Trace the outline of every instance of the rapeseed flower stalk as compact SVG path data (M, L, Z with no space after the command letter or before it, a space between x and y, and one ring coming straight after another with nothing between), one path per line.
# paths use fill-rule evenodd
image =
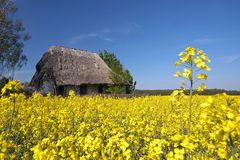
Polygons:
M16 110L16 93L19 92L20 89L22 89L22 85L20 81L16 80L11 80L2 88L1 92L1 96L8 95L10 95L10 97L13 101L13 107L11 113L8 127L8 131L11 131L12 123Z
M194 87L194 84L198 81L204 79L206 80L208 78L207 74L203 73L198 73L201 71L211 71L211 68L206 64L211 62L209 58L206 55L203 50L201 50L194 48L190 46L185 49L185 51L179 53L178 56L180 57L178 61L175 64L175 66L182 66L183 68L183 72L177 71L173 76L180 77L185 79L189 82L189 86L185 85L185 82L183 82L181 88L185 89L187 86L190 92L189 95L189 111L188 124L188 128L187 132L189 136L191 133L192 113L192 99ZM202 83L197 89L198 92L202 92L206 87L206 85ZM188 159L190 159L190 151L188 154Z
M194 48L190 46L185 49L185 51L179 53L179 60L174 64L177 66L183 66L184 68L182 73L179 71L177 71L174 75L174 76L179 77L186 79L189 83L189 88L188 88L190 92L189 95L189 111L188 130L188 134L192 133L191 132L192 111L192 98L194 86L195 83L199 80L205 79L205 81L208 77L207 74L203 73L198 73L201 71L209 71L211 70L209 66L206 64L211 62L209 58L206 55L203 50L201 50ZM202 92L206 87L206 85L205 84L201 84L197 89L198 92ZM183 86L181 87L185 88L187 85L186 86L184 81L182 84ZM194 77L196 73L196 75L198 76Z

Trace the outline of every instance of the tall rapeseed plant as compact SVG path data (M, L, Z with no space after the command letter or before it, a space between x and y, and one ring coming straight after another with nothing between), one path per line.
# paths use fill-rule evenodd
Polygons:
M16 97L17 91L18 93L21 88L22 90L22 85L20 81L18 80L12 80L10 81L2 88L0 96L4 96L6 95L10 97L13 101L13 106L10 118L8 127L8 131L11 131L12 123L16 110Z
M190 92L189 95L189 108L188 127L188 135L192 134L191 133L192 110L192 99L194 87L194 84L200 80L205 80L209 77L208 76L205 72L206 71L211 71L211 68L206 64L211 62L211 60L207 57L205 52L202 50L197 49L190 46L185 49L185 51L179 53L178 56L180 57L178 61L175 64L175 66L184 68L183 69L183 71L177 71L174 75L174 76L183 78L184 79L189 83L187 85L183 80L181 88L183 89L188 88ZM207 86L203 83L198 86L197 90L198 92L202 92L206 87Z

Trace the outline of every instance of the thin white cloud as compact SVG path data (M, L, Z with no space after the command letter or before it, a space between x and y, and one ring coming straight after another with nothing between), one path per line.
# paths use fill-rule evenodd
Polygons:
M70 44L75 44L84 39L88 38L93 37L93 33L89 33L91 34L84 34L73 37L70 39Z
M238 60L240 60L240 55L229 55L225 56L222 56L218 58L217 59L217 60L226 64L232 63Z
M73 45L78 43L81 41L88 39L93 39L93 38L101 40L108 42L114 43L115 41L115 39L111 38L113 35L118 35L120 34L126 36L132 34L132 33L143 32L142 26L140 24L133 22L129 23L126 24L122 25L121 25L114 29L105 28L96 32L86 33L88 34L82 34L72 37L68 42L68 43Z
M190 42L193 44L202 44L200 45L207 44L214 43L220 40L212 38L197 38L199 39L195 39Z
M110 42L114 42L114 40L110 38L101 38L104 40Z
M97 33L89 33L91 34L87 34L86 37L97 37L101 36Z
M91 38L95 38L109 42L114 42L114 39L110 38L106 35L106 33L110 33L110 30L101 30L101 31L94 33L82 34L71 38L69 41L70 44L76 44L83 40L89 39Z

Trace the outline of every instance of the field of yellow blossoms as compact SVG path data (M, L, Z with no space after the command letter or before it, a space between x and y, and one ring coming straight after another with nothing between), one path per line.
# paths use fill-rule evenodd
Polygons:
M188 107L188 97L184 95L182 91L174 91L171 96L152 96L129 98L116 98L95 96L93 97L81 97L77 96L72 93L68 97L54 96L43 96L37 93L28 98L23 93L13 93L1 96L0 101L0 159L34 159L38 160L57 159L150 159L216 159L240 159L240 97L229 96L225 94L210 96L193 96L193 112L192 119L191 134L186 134L187 127Z

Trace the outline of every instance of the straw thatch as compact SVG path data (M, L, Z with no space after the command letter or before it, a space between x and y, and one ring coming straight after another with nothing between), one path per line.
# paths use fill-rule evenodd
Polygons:
M110 76L112 72L110 68L106 64L96 53L89 53L91 52L76 49L60 47L61 46L53 46L48 49L36 66L36 72L33 77L30 83L33 86L38 89L42 86L45 81L50 81L50 85L54 85L55 87L60 86L80 86L84 84L89 84L87 85L95 84L93 85L102 84L113 84L112 80L111 80Z

